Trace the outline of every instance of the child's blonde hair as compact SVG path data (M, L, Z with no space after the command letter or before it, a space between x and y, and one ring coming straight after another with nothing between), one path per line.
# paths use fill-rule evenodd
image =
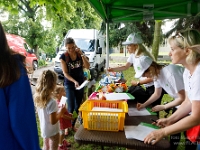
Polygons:
M35 89L36 93L34 95L34 102L36 107L42 108L46 107L47 104L51 98L52 94L52 93L54 90L56 86L57 80L57 76L55 72L50 70L44 70L42 74L38 79L36 86L36 91Z
M61 92L64 91L64 87L63 86L57 85L53 93L54 98L56 99L60 99L61 98L60 95ZM63 96L63 95L62 94L62 96Z

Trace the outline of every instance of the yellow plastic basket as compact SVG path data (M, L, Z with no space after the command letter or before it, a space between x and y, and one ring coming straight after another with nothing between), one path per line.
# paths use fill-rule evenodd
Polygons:
M125 116L128 111L128 106L126 101L108 101L92 100L88 100L84 102L79 109L82 113L83 123L84 128L89 129L87 130L92 130L111 131L116 131L123 130L124 128L124 126Z

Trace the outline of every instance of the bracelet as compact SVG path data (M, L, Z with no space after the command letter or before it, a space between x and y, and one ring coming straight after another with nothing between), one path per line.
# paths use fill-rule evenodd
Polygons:
M138 87L140 85L140 81L138 81L137 84Z

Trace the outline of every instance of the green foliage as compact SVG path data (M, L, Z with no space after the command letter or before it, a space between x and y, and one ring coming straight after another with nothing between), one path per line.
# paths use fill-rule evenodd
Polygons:
M172 28L170 28L172 29L168 31L165 36L168 37L174 32L187 29L189 28L198 30L199 32L200 30L200 14L199 14L195 16L193 16L182 18L177 19L174 23Z
M75 28L92 28L99 29L101 20L100 18L94 10L89 4L86 0L77 1L71 0L23 0L23 2L19 0L7 0L3 1L0 1L0 8L1 12L5 11L9 12L9 17L8 21L2 22L3 25L6 32L18 35L23 36L31 48L35 49L35 52L38 57L39 52L45 52L49 56L55 56L55 50L57 46L59 46L63 39L63 38L70 29ZM43 24L44 20L48 20L50 24L51 24L49 28L44 28Z
M121 45L122 42L125 41L129 34L133 33L134 32L140 32L144 41L144 44L148 46L149 47L151 46L153 42L154 26L154 21L140 21L142 22L138 22L122 23L126 26L122 28L120 28L121 23L115 23L109 24L109 44L112 46L116 46ZM102 33L105 33L106 29L106 24L104 21L101 26L101 29Z
M39 67L46 66L47 65L45 61L46 60L39 59L38 63Z

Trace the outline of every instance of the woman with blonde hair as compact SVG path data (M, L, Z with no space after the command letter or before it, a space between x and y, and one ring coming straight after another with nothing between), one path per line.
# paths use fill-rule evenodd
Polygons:
M162 119L157 120L157 125L163 128L150 133L144 140L145 143L152 144L156 143L164 137L173 134L179 133L187 130L194 127L198 129L200 124L200 120L199 116L200 112L200 80L199 76L200 72L200 33L196 30L191 29L186 31L178 32L175 36L171 36L168 40L171 48L170 55L172 59L172 63L177 64L181 64L186 68L183 75L184 85L186 93L185 99L177 111L168 118ZM194 131L194 135L187 137L193 142L199 142L200 133L196 132L196 136Z
M37 109L38 114L40 123L41 136L43 137L43 150L47 150L51 149L52 150L56 150L58 149L59 139L59 124L58 122L62 116L63 116L66 111L66 106L62 106L59 110L57 104L57 103L53 98L53 92L55 89L57 81L57 77L56 73L50 70L45 70L41 75L38 80L36 86L36 91L34 95L34 99L35 105ZM66 146L65 149L67 149Z
M148 56L154 60L155 60L153 56L151 54L145 47L143 44L143 41L141 35L138 33L131 33L127 38L125 42L121 43L124 45L127 45L127 49L130 54L129 58L127 59L127 63L123 66L108 68L108 71L111 72L115 72L127 70L130 67L136 63L141 56ZM129 92L132 93L132 89L135 89L135 86L145 85L144 86L146 89L146 91L142 92L144 93L138 96L141 98L137 98L136 96L136 100L140 102L145 102L154 92L154 88L153 79L144 77L141 77L139 81L134 81L136 80L131 81L131 87L129 88ZM156 105L161 103L162 97L165 93L164 89L162 93L162 94L159 99L159 100L154 103L153 105ZM136 70L135 66L134 69Z
M143 41L141 35L138 33L131 33L127 38L127 40L126 41L122 43L122 45L126 45L127 47L127 49L130 54L129 58L128 58L127 62L124 66L109 68L108 67L108 71L116 71L114 72L126 70L135 63L135 59L140 57L141 56L148 56L152 58L154 61L154 58L150 53L145 47L142 43L143 43Z

